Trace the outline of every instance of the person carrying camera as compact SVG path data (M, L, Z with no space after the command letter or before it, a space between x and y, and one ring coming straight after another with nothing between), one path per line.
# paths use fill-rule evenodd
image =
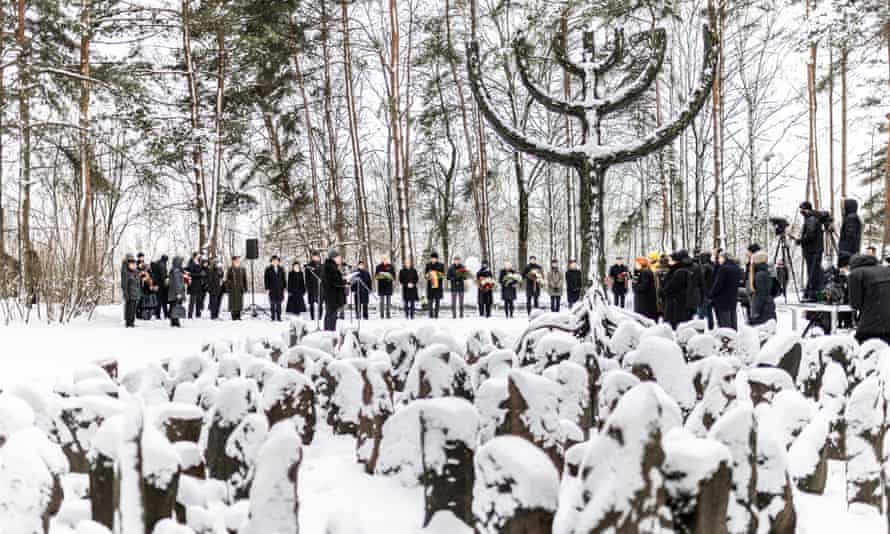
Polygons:
M804 201L799 205L800 213L804 218L802 231L798 243L801 247L807 272L807 283L804 294L804 301L814 302L822 288L822 268L821 264L824 247L824 229L818 213L813 210L812 204L808 201Z
M850 273L847 281L850 306L858 313L858 323L855 337L861 343L868 339L877 338L890 344L890 269L881 266L877 258L867 255L854 255L850 262Z

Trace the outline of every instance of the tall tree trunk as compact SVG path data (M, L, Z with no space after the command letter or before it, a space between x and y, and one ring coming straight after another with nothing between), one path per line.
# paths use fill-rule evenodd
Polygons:
M215 106L215 150L214 173L210 189L209 204L209 214L210 218L209 225L210 240L208 249L210 257L216 257L218 252L220 205L218 193L222 179L223 145L222 135L224 104L225 76L227 65L227 53L225 41L225 36L222 23L220 23L216 34L217 42L217 90ZM218 6L220 13L223 9L223 0L220 0Z
M829 45L828 91L829 95L828 114L828 136L829 140L828 144L829 152L829 201L830 203L829 210L833 217L835 214L835 205L834 142L834 70L833 47Z
M567 260L575 259L577 253L576 246L576 228L574 216L574 196L573 169L566 167L565 172L567 232L566 240L567 252ZM571 101L571 79L568 71L564 65L562 70L563 84L563 96L566 101ZM566 139L565 146L573 146L572 126L570 116L565 115L565 131ZM563 35L568 35L568 18L565 12L560 20L560 30Z
M528 257L529 235L529 194L525 185L525 181L522 164L521 157L518 151L513 151L512 155L516 185L518 196L518 215L517 258L518 265L523 269L527 263Z
M389 0L390 46L389 82L390 98L389 105L393 136L393 177L396 183L399 221L399 235L401 259L413 259L413 252L409 240L409 227L407 205L407 196L408 192L406 188L407 181L400 176L404 169L401 159L403 155L401 129L400 104L399 40L398 11L397 0Z
M368 219L365 186L361 150L359 142L358 122L356 110L352 69L352 60L349 36L349 30L348 3L344 1L341 5L344 66L345 83L347 95L347 107L349 122L350 138L353 155L353 168L356 184L356 206L359 240L362 244L360 253L366 260L368 266L372 266L373 262L369 222Z
M4 188L3 171L3 136L4 126L2 113L0 113L0 258L4 258L6 252L5 239L5 213L3 203L3 192ZM0 110L5 109L6 104L4 80L5 68L0 64ZM0 2L0 28L5 28L5 14L4 3ZM4 57L5 53L4 41L0 37L0 57Z
M841 198L847 198L847 125L847 78L848 56L848 51L845 46L841 52Z
M314 224L314 231L310 238L315 240L321 232L321 214L319 200L319 191L317 166L315 156L314 138L311 113L300 61L300 51L297 38L295 38L294 52L295 74L303 105L308 156L310 167L310 176L313 194L312 196Z
M405 217L407 225L408 248L412 257L414 253L414 245L411 219L412 203L407 201L411 194L410 180L411 174L411 122L412 100L411 84L412 74L412 60L414 29L414 18L415 14L413 9L409 9L408 36L404 78L405 82L405 99L404 110L402 110L401 95L398 108L400 116L404 113L404 119L400 125L403 151L402 158L403 169L401 174L406 201L405 206ZM392 49L398 56L400 52L400 34L398 12L395 0L393 0L393 14L396 26L396 38L394 42L396 46ZM400 72L396 67L396 75L398 80ZM399 78L399 89L401 92L402 84Z
M332 103L332 89L330 39L330 23L326 0L320 2L321 6L322 28L322 46L324 69L324 119L327 136L327 164L329 175L330 200L333 208L333 228L338 245L346 241L343 203L340 190L339 161L337 155L337 141L334 127Z
M90 101L91 85L89 80L90 76L91 13L91 0L83 0L81 8L80 79L80 100L79 104L80 120L80 170L81 192L80 205L78 209L75 240L77 245L76 254L77 260L75 281L76 294L83 290L84 279L89 273L88 259L90 247L89 240L89 217L92 200L91 177L91 164L92 152L90 146L91 137L90 132Z
M720 143L721 102L722 94L722 60L723 36L718 23L717 41L716 45L720 51L718 62L718 74L714 79L714 84L712 90L712 115L713 137L713 164L714 186L713 194L714 202L714 211L713 246L715 251L721 248L722 238L722 215L721 211L722 207L721 193L722 189L722 147ZM713 0L709 0L709 10L714 10ZM719 9L722 13L722 4Z
M814 208L819 209L818 180L818 166L816 148L817 137L816 122L817 103L816 98L816 71L817 49L815 44L810 44L809 49L809 56L807 64L808 119L809 128L808 137L808 163L807 186L807 198L812 201ZM806 18L810 19L811 1L814 5L815 0L805 0L806 6Z
M18 18L16 32L16 40L20 50L18 59L19 77L19 116L21 136L20 153L20 180L21 202L19 229L20 246L19 251L23 280L29 280L32 269L30 259L32 247L30 231L31 207L31 166L30 162L31 150L31 134L29 88L30 84L30 43L26 38L25 32L26 20L26 0L17 0L17 12Z
M194 177L195 208L198 219L199 239L198 246L199 250L206 251L208 245L206 187L204 172L202 144L201 140L196 137L200 135L201 129L199 115L200 100L197 91L195 67L192 56L191 47L190 0L182 0L182 42L188 88L190 116L192 153L192 162Z

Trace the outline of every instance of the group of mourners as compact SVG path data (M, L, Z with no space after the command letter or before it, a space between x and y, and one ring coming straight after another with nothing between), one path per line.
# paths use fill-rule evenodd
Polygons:
M633 272L626 266L622 258L617 258L615 264L610 267L608 279L615 305L624 307L627 291L633 291L633 305L634 311L655 321L662 320L674 327L697 316L706 320L710 329L716 324L720 327L738 328L738 304L743 304L749 325L759 325L776 318L775 297L782 293L782 286L768 261L768 254L757 245L752 245L747 250L743 269L735 258L724 252L699 254L693 257L684 249L667 254L654 253L636 258Z
M538 307L542 291L550 297L550 311L560 311L564 292L570 307L580 299L584 286L578 263L572 259L564 272L557 261L552 259L549 270L545 270L533 255L521 271L517 271L510 262L505 262L496 277L488 261L482 261L478 270L471 272L457 255L447 267L433 251L421 274L407 258L399 270L384 255L371 273L364 261L358 261L354 268L345 264L338 250L332 248L323 262L319 253L315 252L308 263L292 262L289 271L282 266L279 256L272 256L263 276L264 289L268 297L271 320L280 322L284 313L298 316L307 312L312 320L324 318L325 329L334 330L351 294L354 311L359 319L368 319L371 295L378 301L380 318L392 318L392 298L399 285L405 319L414 319L425 302L429 318L438 318L446 289L450 297L452 318L465 317L465 296L471 283L476 286L479 317L491 317L495 296L499 289L505 317L514 317L516 300L524 287L527 314ZM172 326L179 327L182 319L200 318L207 302L211 319L219 319L224 295L228 300L228 309L233 320L240 320L244 307L244 296L248 289L248 278L239 256L233 256L227 269L220 260L210 260L195 252L185 266L182 256L174 256L171 263L165 254L155 261L148 261L143 253L127 256L121 269L121 287L125 304L125 324L133 328L137 317L145 320L168 318Z

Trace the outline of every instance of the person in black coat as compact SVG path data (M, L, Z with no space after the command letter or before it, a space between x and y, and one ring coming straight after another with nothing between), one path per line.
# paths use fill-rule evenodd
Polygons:
M491 317L491 310L493 303L493 298L494 284L493 275L490 269L487 261L483 260L480 268L476 274L476 279L478 290L477 299L480 317Z
M440 261L437 253L433 252L430 256L430 261L426 265L424 271L427 282L427 298L429 302L430 318L438 318L439 314L440 302L443 296L443 287L445 280L445 265Z
M135 322L138 306L142 293L142 284L137 267L136 259L131 256L126 259L126 268L122 273L122 281L121 285L124 303L125 303L125 327L130 328L135 327Z
M682 249L671 253L669 260L669 268L663 288L664 304L664 320L676 329L679 324L690 320L692 315L687 304L687 295L689 291L689 285L692 281L691 264L691 259L686 251Z
M396 274L394 266L390 263L387 256L383 256L380 263L375 267L375 278L377 281L377 293L379 300L379 306L380 318L391 319L391 300Z
M280 264L280 259L277 255L273 255L270 260L270 264L266 269L264 275L264 288L268 296L272 321L282 321L282 303L284 299L287 286L286 276L284 271Z
M323 313L323 301L321 288L322 280L322 265L320 256L317 252L313 252L309 263L307 263L304 269L304 275L308 305L311 320L315 320L316 316L316 303L318 316L321 317Z
M752 278L749 282L751 290L751 309L749 319L749 324L755 326L763 324L770 320L776 320L776 311L773 293L773 280L768 263L768 255L764 250L753 255L752 261L753 267Z
M706 319L709 330L714 328L714 316L712 302L710 296L710 292L713 286L714 281L715 267L710 253L702 253L699 257L699 267L701 291L701 304L697 311L698 317Z
M542 284L545 280L544 274L535 256L531 256L528 263L523 270L522 274L526 285L526 300L527 314L531 314L531 309L537 309Z
M842 200L842 212L843 220L838 241L838 254L845 252L852 256L860 253L862 233L862 222L857 212L858 208L858 204L856 200L847 198Z
M419 276L410 259L405 259L403 263L403 268L399 271L398 278L400 284L406 319L414 319L416 303L419 297L418 292Z
M209 297L209 309L212 320L218 320L222 301L222 297L224 293L224 277L225 275L222 263L218 260L214 260L209 270L207 278L207 290Z
M459 256L455 256L452 264L449 268L446 275L450 287L452 314L452 318L457 318L459 313L460 318L464 318L464 302L466 269L463 265Z
M709 293L712 304L717 317L717 323L720 328L727 328L738 329L738 319L737 308L738 302L739 282L742 277L742 272L738 265L729 255L724 253L718 257L719 264L715 271L713 284Z
M505 262L504 267L499 273L498 280L501 287L501 296L504 304L505 316L508 318L512 318L514 314L514 305L517 295L517 289L521 278L513 268L511 262Z
M624 258L623 257L616 257L616 263L609 268L608 279L613 295L613 301L615 306L623 308L625 307L629 273L629 269L624 263Z
M567 295L568 307L571 309L576 302L580 300L583 289L582 273L574 259L571 259L568 264L568 268L565 273L566 289Z
M195 317L200 318L204 306L207 283L207 268L208 264L206 260L193 258L189 263L187 271L191 280L188 290L189 295L188 312L188 319Z
M151 276L157 289L157 295L159 304L155 311L155 318L161 318L162 314L165 319L168 315L167 290L168 292L168 255L162 255L160 259L150 264Z
M339 309L345 305L345 296L348 286L340 270L341 258L339 252L335 249L331 249L325 262L322 268L322 286L324 310L324 329L327 331L336 331L336 325Z
M286 314L299 315L306 311L306 306L304 300L304 296L306 289L304 274L301 264L296 261L292 263L292 268L288 275L287 284L287 290L288 296L286 308Z
M880 339L890 344L890 269L880 264L877 258L865 255L855 255L850 262L850 274L848 278L848 290L850 306L858 313L856 339L861 343L869 339L875 338Z
M658 316L657 305L657 292L655 280L655 275L651 269L648 258L644 257L638 257L633 275L634 311L639 314L656 321Z
M824 247L824 231L822 223L814 210L810 202L806 201L800 204L800 212L804 219L802 231L798 242L801 246L807 273L807 282L804 294L804 301L815 301L822 288L822 268L821 264Z
M354 309L356 310L356 314L363 319L369 319L369 301L372 282L370 274L364 262L360 260L356 268L351 275L350 285L353 296Z

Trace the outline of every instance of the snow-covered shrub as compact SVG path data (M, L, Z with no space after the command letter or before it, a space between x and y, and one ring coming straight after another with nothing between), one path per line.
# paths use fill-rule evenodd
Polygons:
M692 381L691 371L684 358L682 352L676 343L660 336L646 336L640 342L639 346L625 356L623 366L628 369L642 381L655 381L687 411L694 407L696 396Z
M283 420L289 420L294 426L304 445L309 445L314 438L316 422L316 398L315 391L309 379L302 374L292 369L283 369L271 376L268 380L263 390L260 402L260 408L268 419L269 425L273 426Z
M676 532L686 532L698 534L707 534L724 531L727 521L727 511L731 490L731 456L729 450L722 444L713 439L697 438L687 431L678 427L669 431L663 440L665 486Z
M274 426L270 432L268 438L259 451L255 479L250 491L250 502L248 520L240 530L240 534L297 534L299 530L298 515L299 511L298 484L299 469L302 461L302 453L301 438L290 423L283 421Z
M494 439L482 446L476 454L475 467L475 482L473 488L473 509L475 532L482 534L495 534L520 532L539 533L549 532L557 506L559 491L559 475L551 461L541 450L525 440L512 436L503 436Z
M451 397L416 400L398 410L384 425L380 456L375 469L378 474L396 476L403 485L410 486L423 484L426 504L424 526L438 510L448 510L469 525L472 519L473 458L479 426L479 416L473 405L463 399Z
M606 422L602 431L591 438L582 469L582 481L562 493L552 532L559 534L598 532L657 532L671 527L670 517L664 514L667 504L667 495L664 489L662 438L672 429L681 426L682 416L680 407L661 387L651 381L636 386L623 396Z

